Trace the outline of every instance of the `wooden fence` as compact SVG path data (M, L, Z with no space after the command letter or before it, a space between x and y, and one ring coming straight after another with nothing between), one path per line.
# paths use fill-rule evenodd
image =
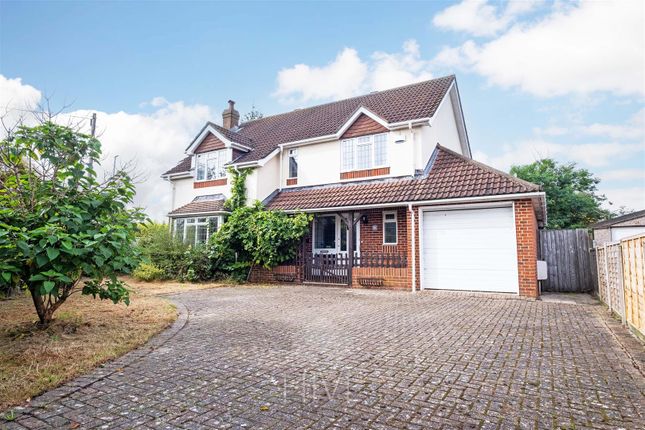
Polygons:
M622 318L624 324L628 324L631 328L637 331L641 336L645 336L645 233L637 236L626 238L618 242L606 244L595 248L595 252L598 278L598 297L609 307L610 311L614 312Z
M547 261L547 279L542 281L541 285L542 291L551 292L589 292L595 289L596 281L593 269L593 258L590 252L592 241L587 230L583 229L568 229L566 230L539 230L539 237L540 259Z

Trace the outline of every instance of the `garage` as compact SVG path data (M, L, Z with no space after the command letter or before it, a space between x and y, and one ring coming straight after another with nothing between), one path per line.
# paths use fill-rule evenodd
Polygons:
M439 210L429 209L422 212L421 240L422 248L422 288L427 289L456 290L518 293L518 272L516 234L513 207L509 205L502 207L482 207L470 209L458 208L451 210Z

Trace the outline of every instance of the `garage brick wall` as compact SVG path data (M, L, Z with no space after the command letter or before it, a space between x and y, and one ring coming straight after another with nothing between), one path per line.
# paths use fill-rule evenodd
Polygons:
M532 200L520 200L515 202L515 217L517 244L518 261L519 295L527 297L538 297L539 294L537 276L537 232L538 226L533 207Z

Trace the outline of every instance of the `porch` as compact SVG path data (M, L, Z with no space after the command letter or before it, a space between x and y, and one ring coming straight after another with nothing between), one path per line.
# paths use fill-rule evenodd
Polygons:
M405 207L395 208L373 209L361 211L316 213L308 234L303 239L297 255L290 263L279 266L270 271L261 268L255 269L251 275L251 280L255 282L280 283L317 284L358 288L375 288L406 289L410 287L410 269L408 265L408 244L407 212Z

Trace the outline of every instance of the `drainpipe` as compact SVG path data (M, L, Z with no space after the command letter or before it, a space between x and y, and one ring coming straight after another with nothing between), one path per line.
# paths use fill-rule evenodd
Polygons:
M411 218L411 229L412 263L412 284L411 286L413 294L416 292L416 231L415 224L414 211L411 203L409 203L408 207Z
M280 146L280 150L279 167L279 191L281 191L283 182L283 148L284 147Z

